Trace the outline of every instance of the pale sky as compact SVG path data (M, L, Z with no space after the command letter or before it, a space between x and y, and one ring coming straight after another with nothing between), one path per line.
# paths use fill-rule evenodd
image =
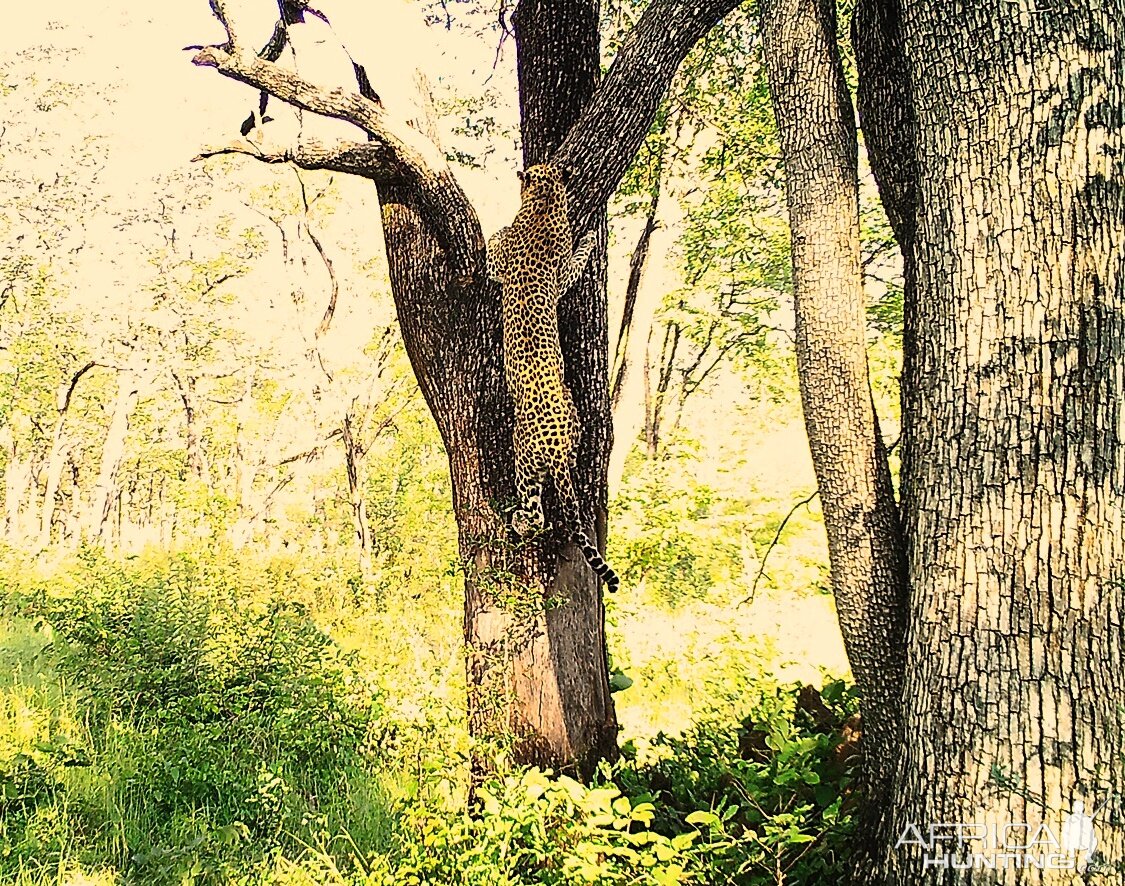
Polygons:
M185 45L219 42L225 37L206 0L178 0L157 4L129 4L79 0L48 0L35 4L18 4L0 41L0 55L9 56L25 48L46 44L78 47L83 52L75 67L87 82L113 97L110 167L106 172L117 185L130 192L146 179L187 161L203 147L228 141L256 102L256 94L246 86L190 64L194 52L182 50ZM374 86L392 92L405 81L402 75L421 65L434 81L453 81L474 92L490 73L496 49L484 40L424 26L422 5L400 0L327 0L316 5L329 13L352 55L367 67ZM277 14L272 0L231 0L229 5L238 27L255 48L266 42ZM500 185L513 209L517 188L514 175ZM497 77L511 77L515 52L508 51ZM479 192L482 185L471 173L464 177L467 189Z

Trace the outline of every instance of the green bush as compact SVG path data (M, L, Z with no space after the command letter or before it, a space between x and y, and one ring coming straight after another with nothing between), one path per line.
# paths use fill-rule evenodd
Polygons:
M479 787L473 815L465 807L470 746L464 721L463 688L450 689L451 674L462 674L455 638L436 656L418 656L420 634L408 622L456 612L414 602L331 613L337 631L366 657L352 658L316 623L316 592L332 593L331 573L240 561L219 551L115 564L90 551L40 585L33 571L6 580L8 612L0 660L0 716L0 882L39 886L89 882L101 885L388 886L402 884L509 886L592 884L714 884L807 886L846 881L843 853L851 828L848 723L856 708L855 690L834 682L822 690L774 685L765 659L723 645L716 659L682 660L683 680L698 684L706 718L678 737L660 735L639 750L627 743L621 762L602 768L591 784L498 762L493 776Z
M404 808L398 850L376 858L365 882L371 886L408 886L414 884L462 884L466 886L519 886L542 883L551 886L580 886L584 884L645 883L661 886L693 882L685 872L686 851L695 837L691 832L668 837L650 830L655 810L650 802L632 800L611 783L586 784L536 769L521 769L495 775L477 790L478 814L436 810L424 804L409 804ZM603 777L614 771L606 766Z
M820 693L810 687L780 687L764 696L738 729L715 723L699 723L683 737L657 736L652 755L657 759L624 767L618 779L627 793L654 797L654 830L668 836L697 830L701 831L693 846L690 870L698 882L710 884L815 884L845 882L848 874L842 858L854 824L846 800L852 779L850 768L855 748L850 733L858 703L854 689L839 681L828 683Z
M240 586L237 574L183 554L156 568L121 569L89 553L73 593L60 596L40 592L23 601L24 612L36 616L53 640L46 652L86 722L95 779L107 783L111 840L124 841L125 865L142 882L180 882L181 877L219 877L224 857L241 855L252 840L255 854L264 854L307 829L308 818L329 810L340 820L350 781L367 779L365 746L377 731L379 706L334 642L314 623L305 607L279 594L263 601ZM17 755L3 764L30 786L33 775L48 783L33 794L43 808L58 807L71 779L57 775L61 761L48 753L39 773ZM23 824L5 834L10 851L26 846L25 859L47 864L63 848L47 845L43 815L23 814ZM13 801L29 805L21 788ZM21 784L8 772L4 784Z
M819 692L809 687L782 687L764 694L741 725L701 723L682 738L658 737L645 763L638 760L629 746L621 763L603 766L590 786L534 769L500 770L478 790L479 810L475 816L419 795L402 802L396 849L374 856L364 882L368 886L407 884L461 884L465 886L568 886L580 884L681 884L754 886L846 882L845 848L854 824L847 802L851 782L850 761L854 749L845 724L854 724L855 690L835 681Z

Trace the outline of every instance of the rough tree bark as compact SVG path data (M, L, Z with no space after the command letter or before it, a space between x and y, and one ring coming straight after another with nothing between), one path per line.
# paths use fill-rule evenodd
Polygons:
M903 717L909 736L891 804L894 831L866 880L877 883L1120 883L1125 866L1125 732L1123 728L1125 597L1125 442L1122 413L1125 366L1125 7L1121 0L1081 4L987 3L950 5L939 0L878 1L860 4L855 37L861 75L861 108L883 197L917 289L906 312L910 357L904 376L902 508L911 590ZM1065 842L1064 823L1081 801L1098 842L1095 853L1080 857ZM1055 853L1079 870L1026 868L1020 858ZM942 832L943 842L931 841L928 827L945 822L972 824L973 832ZM1027 853L1024 822L1041 841ZM977 835L984 827L1000 829L1001 840ZM1016 823L1018 829L1005 841L1003 827Z
M821 498L840 628L861 699L863 738L864 839L876 841L888 823L884 814L902 734L900 715L906 587L904 554L893 487L871 395L865 344L866 327L860 259L856 130L850 98L838 52L836 0L764 0L760 7L765 57L785 167L794 277L796 355L804 417Z
M202 49L194 60L306 110L352 122L370 134L367 144L320 145L306 141L274 155L248 144L229 148L263 160L350 172L376 181L393 294L407 353L448 452L466 586L465 633L468 651L470 729L477 737L514 736L516 760L582 770L615 750L616 722L608 692L602 610L597 587L583 560L551 534L531 545L516 545L503 516L513 500L512 406L503 380L499 289L484 273L484 239L477 216L430 134L394 118L374 99L342 84L320 87L257 56L228 28L229 44ZM738 0L712 0L688 4L673 0L653 0L599 85L597 43L598 4L593 0L547 3L525 0L515 11L527 162L549 160L568 172L572 229L577 237L592 229L601 231L601 257L559 309L568 376L584 425L578 482L589 517L604 516L609 424L604 275L604 217L606 204L643 139L677 66L690 49ZM227 21L222 0L213 0L214 9Z

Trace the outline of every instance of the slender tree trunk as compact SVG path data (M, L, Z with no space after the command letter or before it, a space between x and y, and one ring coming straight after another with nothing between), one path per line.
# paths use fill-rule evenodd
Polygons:
M60 389L57 407L58 413L52 435L52 442L46 465L44 497L40 515L37 548L43 551L50 543L51 527L53 522L61 476L67 460L69 445L65 435L65 426L71 400L78 383L85 374L95 367L95 363L89 362L73 374L67 384Z
M45 488L36 544L37 550L43 550L50 544L51 528L54 518L59 485L68 454L69 444L64 434L65 424L65 412L57 418L52 437L52 443L45 469Z
M22 542L27 535L24 523L25 507L31 496L34 484L31 462L23 457L13 438L13 442L9 448L5 473L5 534L11 542Z
M366 507L366 500L364 486L363 463L365 454L355 436L353 417L354 402L344 415L342 429L342 441L344 446L345 464L349 495L349 503L359 551L359 561L363 578L368 581L371 577L371 553L372 543Z
M192 476L208 487L211 483L211 472L201 436L196 405L195 378L189 375L173 374L184 410L186 455L188 469Z
M645 286L653 238L658 228L658 214L662 187L661 172L658 168L649 204L640 233L630 258L630 269L624 301L621 324L616 340L611 392L615 444L610 455L608 482L610 491L617 489L623 475L625 462L638 432L644 427L646 414L644 392L645 363L651 330L659 296Z
M234 497L236 504L236 517L230 529L231 544L238 549L249 542L257 512L257 507L254 497L254 486L259 465L252 457L249 429L255 410L253 391L256 371L250 367L244 388L235 408L236 419L233 467Z
M665 408L668 394L676 364L681 338L681 330L677 322L669 322L663 328L659 357L653 358L653 345L655 328L651 329L646 347L643 374L645 409L645 422L644 433L646 456L654 460L659 454L664 435Z
M656 220L659 204L660 190L659 181L653 190L638 239L630 257L630 270L625 293L621 325L616 339L611 402L615 410L619 407L626 378L631 368L630 342L634 326L638 296L648 263L650 243L657 226Z
M856 128L837 45L836 0L765 0L761 6L764 48L785 167L793 256L797 363L805 422L822 502L834 590L841 630L861 698L863 729L864 838L876 842L886 826L886 804L896 766L894 751L902 744L901 703L906 585L904 555L892 484L871 395L865 344L866 329L860 260Z
M871 880L882 883L1121 883L1125 862L1125 733L1121 703L1125 695L1125 420L1125 2L950 4L936 0L906 0L902 8L903 67L915 117L917 206L913 256L916 278L914 366L904 380L912 419L904 428L903 514L912 591L903 712L909 736L891 809L901 845L889 841ZM1064 839L1066 818L1092 812L1096 854L1078 857ZM942 842L930 841L929 826L958 821L1000 832L1000 841L970 833ZM1016 843L1019 855L1050 853L1081 871L1028 868L1001 855ZM1042 841L1025 853L1023 822ZM896 147L885 130L880 147L889 155ZM965 869L946 868L950 856Z
M133 371L122 369L117 372L118 384L109 425L103 445L98 478L92 491L83 530L86 537L103 543L111 509L117 493L117 475L124 455L130 415L135 405L139 392L139 378Z

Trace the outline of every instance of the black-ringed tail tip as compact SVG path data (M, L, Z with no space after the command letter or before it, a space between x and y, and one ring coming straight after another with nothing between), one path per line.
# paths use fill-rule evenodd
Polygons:
M620 584L620 580L617 574L602 557L597 549L583 532L575 532L574 542L581 550L590 567L601 580L605 582L607 591L611 593L616 593Z

